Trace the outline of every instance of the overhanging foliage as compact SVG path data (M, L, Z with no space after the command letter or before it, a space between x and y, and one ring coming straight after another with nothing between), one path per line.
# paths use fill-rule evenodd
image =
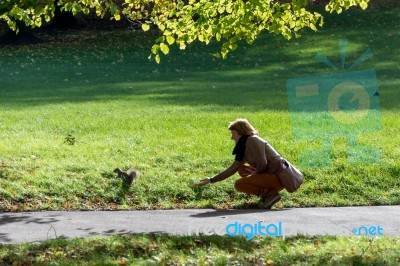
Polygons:
M150 58L154 58L156 62L160 62L160 53L168 54L170 45L178 45L180 49L184 49L190 44L197 40L206 44L214 40L222 42L221 50L216 56L226 57L229 52L236 49L239 41L243 40L250 44L254 41L261 32L265 30L271 33L280 35L287 39L297 36L302 29L309 28L315 31L323 25L323 18L320 13L310 11L310 4L315 0L294 0L285 2L269 0L144 0L60 0L56 3L65 11L72 11L74 15L78 13L89 14L92 9L99 16L104 18L107 13L112 19L120 20L122 16L132 21L141 21L143 31L149 30L151 25L157 26L161 36L156 41L151 50ZM56 2L52 0L25 0L19 1L8 0L0 2L0 20L5 20L10 28L17 31L17 21L21 21L31 27L41 27L43 23L51 21L54 16ZM339 13L353 6L360 6L363 10L367 8L369 0L331 0L326 6L326 11Z

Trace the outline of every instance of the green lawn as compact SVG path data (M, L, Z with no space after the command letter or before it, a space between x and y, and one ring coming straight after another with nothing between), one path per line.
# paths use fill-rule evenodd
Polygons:
M339 206L400 204L400 167L398 137L400 130L399 77L400 63L399 8L386 9L382 8L363 12L353 11L326 18L324 29L316 33L305 32L301 38L287 41L275 36L264 35L251 46L242 46L225 60L215 59L211 56L219 47L194 45L183 51L173 51L158 64L147 60L153 36L127 30L74 32L40 37L53 39L51 43L20 47L1 47L0 53L0 211L191 208L253 208L258 199L234 192L233 186L236 176L217 184L193 190L191 184L205 177L214 175L230 164L233 145L227 127L227 123L239 117L247 117L265 138L293 163L298 164L300 152L316 149L322 144L320 139L295 141L285 82L290 79L349 71L348 67L369 47L374 56L353 70L374 69L377 74L382 122L382 130L360 134L360 143L380 148L381 156L379 163L348 163L346 138L340 137L333 139L332 166L324 168L304 168L305 181L298 193L286 194L276 207ZM9 245L0 247L0 265L71 265L78 260L83 265L156 265L163 264L184 265L399 265L399 238L326 237L261 238L246 242L244 238L212 236L174 237L142 235L50 241L35 245ZM135 186L126 189L112 171L116 167L136 167L142 174ZM345 69L334 70L315 60L316 53L323 53L336 65L340 66L339 39L349 40ZM322 114L309 114L316 119Z
M5 246L0 252L0 263L7 265L75 265L79 260L79 265L219 265L223 266L230 265L398 265L400 261L400 256L398 252L400 245L400 238L336 237L298 237L284 239L267 237L263 238L257 238L247 241L242 237L216 236L180 237L160 235L136 235L132 236L115 236L106 238L100 237L85 239L45 241L39 244Z
M32 46L0 48L0 211L47 210L196 208L241 208L254 207L258 199L234 192L233 184L237 176L217 184L193 190L190 185L203 178L216 174L231 163L233 143L227 129L228 122L240 117L246 117L272 145L296 165L301 151L317 149L321 144L321 139L294 141L285 83L288 79L350 71L341 69L334 70L314 59L317 52L323 53L335 64L340 65L339 39L349 40L346 62L346 69L369 47L374 56L353 70L375 69L377 74L382 122L382 130L360 133L360 143L378 148L382 154L379 163L348 163L346 137L335 138L333 142L332 166L323 168L304 168L305 181L301 189L293 194L286 193L277 207L335 206L400 204L399 178L400 152L397 137L400 132L398 118L400 113L399 100L399 9L374 9L366 12L354 11L326 18L324 29L316 33L305 32L301 38L287 41L275 36L264 35L251 46L243 45L226 60L215 59L211 56L219 47L195 45L184 51L172 51L170 55L163 57L160 65L147 59L154 36L128 30L73 32L50 36L53 42ZM111 171L116 167L136 167L142 174L135 186L126 189ZM321 114L310 114L314 120Z

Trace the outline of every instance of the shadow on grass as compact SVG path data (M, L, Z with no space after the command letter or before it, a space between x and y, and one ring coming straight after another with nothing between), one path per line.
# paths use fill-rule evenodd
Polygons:
M46 259L55 263L61 260L64 264L75 263L78 256L81 263L94 264L103 263L112 260L114 265L117 261L130 262L150 264L176 264L179 257L179 263L197 265L204 261L208 264L219 265L258 265L272 264L281 265L303 264L316 265L397 265L398 257L396 250L398 240L377 240L371 248L372 241L366 238L354 239L334 237L291 237L284 239L269 237L265 237L247 242L244 237L216 236L194 236L187 237L167 235L156 233L147 235L135 234L103 238L64 240L52 240L34 245L25 245L22 249L13 245L5 246L1 260L8 265L19 264L25 261L31 261L36 262L36 258L40 258L44 251L56 249L58 253L54 252L46 252Z
M31 91L19 92L19 96L9 93L9 97L1 98L0 103L3 107L16 108L25 108L49 104L78 103L82 103L96 101L122 101L120 100L147 102L148 105L163 105L167 104L174 105L178 104L185 106L203 106L205 110L215 111L215 107L228 108L241 108L252 111L269 110L287 110L286 98L285 94L282 90L270 89L264 87L259 83L249 83L245 84L237 83L228 84L217 81L212 83L190 82L185 83L181 82L156 82L142 82L115 84L107 84L79 87L73 87L56 91L35 90Z

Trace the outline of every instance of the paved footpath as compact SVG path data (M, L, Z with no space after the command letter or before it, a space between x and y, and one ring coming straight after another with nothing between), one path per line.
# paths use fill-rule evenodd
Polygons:
M299 208L270 210L252 209L230 210L196 209L149 211L113 211L67 212L56 211L46 212L0 213L0 244L6 244L30 242L36 242L49 239L62 238L77 238L99 235L131 234L138 233L163 233L177 235L215 234L224 235L227 231L231 234L243 232L252 232L257 235L260 231L269 236L278 235L282 237L298 235L329 235L350 236L356 234L368 234L372 236L384 235L389 236L400 236L400 206L373 206L371 207L340 207L318 208Z

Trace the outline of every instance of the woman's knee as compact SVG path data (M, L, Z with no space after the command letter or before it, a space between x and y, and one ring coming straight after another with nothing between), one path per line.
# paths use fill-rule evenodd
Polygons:
M242 179L239 179L235 182L234 187L235 189L240 192L243 192L243 183Z

